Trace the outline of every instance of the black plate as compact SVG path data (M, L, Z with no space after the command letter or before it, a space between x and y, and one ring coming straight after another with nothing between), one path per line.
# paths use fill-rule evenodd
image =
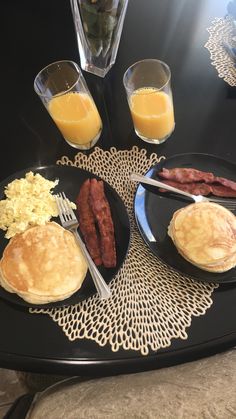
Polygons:
M17 172L0 183L0 199L5 199L4 189L8 183L15 179L24 177L27 172L31 170L35 173L39 173L46 178L50 180L54 180L58 178L59 182L58 186L54 189L55 193L64 191L69 199L74 202L78 194L81 185L86 179L94 177L99 179L99 177L85 170L68 166L59 166L54 165L42 167L33 167ZM125 206L123 202L117 193L108 183L104 182L106 196L109 202L112 214L114 225L116 242L117 256L117 264L115 268L109 268L99 267L99 270L108 284L120 268L126 256L128 250L130 237L130 229L129 218ZM14 293L9 293L0 286L0 297L12 303L21 305L27 307L37 307L44 308L55 307L75 304L82 301L96 292L96 290L89 272L89 270L81 288L69 298L62 301L45 304L32 304L28 303ZM1 229L0 234L0 254L2 254L4 249L8 242L4 237L4 233ZM61 222L56 218L52 218L52 221Z
M174 212L180 208L191 203L168 192L162 193L158 192L158 188L146 187L139 185L136 192L134 203L136 221L140 232L144 240L155 255L168 265L180 272L188 275L195 279L206 282L227 283L236 282L236 267L224 273L211 273L198 268L188 262L177 252L176 248L167 233L167 229ZM200 170L213 172L216 175L228 178L236 181L236 165L227 161L211 155L194 153L195 154L185 154L177 155L162 161L150 169L145 175L154 179L158 179L158 173L163 167L168 168L182 167L195 168Z

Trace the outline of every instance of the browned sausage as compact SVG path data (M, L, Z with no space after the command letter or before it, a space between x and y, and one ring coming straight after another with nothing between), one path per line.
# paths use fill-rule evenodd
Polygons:
M95 219L93 212L90 205L90 179L87 179L82 185L80 189L79 194L76 200L78 216L80 225L80 229L84 239L87 248L92 258L97 266L102 265L102 260L101 256L100 245L98 235L96 230Z
M101 255L104 266L108 268L116 266L116 249L115 242L114 227L109 204L105 195L103 181L98 181L95 179L91 179L90 188L90 197L91 207L95 217L98 224L98 228L100 233Z

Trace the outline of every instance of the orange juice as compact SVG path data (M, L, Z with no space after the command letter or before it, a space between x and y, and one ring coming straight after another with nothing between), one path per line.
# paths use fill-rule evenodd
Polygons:
M52 98L48 105L48 111L66 140L75 144L85 144L90 142L97 137L101 130L102 125L100 117L96 107L93 101L88 94L75 92L73 93L67 93L63 95Z
M141 136L151 140L161 140L168 136L174 130L174 115L172 98L167 94L154 88L141 88L134 91L130 98L130 108L133 121L136 131Z

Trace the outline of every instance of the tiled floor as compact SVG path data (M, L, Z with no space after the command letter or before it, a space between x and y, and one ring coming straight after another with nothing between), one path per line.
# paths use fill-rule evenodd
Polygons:
M27 390L19 379L16 372L10 370L0 369L0 419L3 418L4 415L9 409L12 404L18 397L27 392Z
M5 413L9 410L11 406L17 398L24 394L29 393L34 393L38 391L41 391L54 383L63 379L67 378L67 377L48 375L35 374L25 373L18 373L15 371L0 368L0 419L2 419Z

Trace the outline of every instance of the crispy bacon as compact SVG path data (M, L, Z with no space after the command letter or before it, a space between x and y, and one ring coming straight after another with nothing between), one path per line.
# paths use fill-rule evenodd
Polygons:
M226 179L222 177L216 177L215 180L215 182L217 182L224 186L233 190L236 191L236 182L232 181L233 180Z
M178 187L181 189L180 185L185 185L183 190L196 194L207 195L211 193L217 196L228 197L236 197L236 182L222 177L215 176L213 173L205 172L191 168L177 168L169 169L163 168L162 171L158 172L158 176L159 176L169 182L174 182L173 186ZM195 192L201 187L202 192ZM186 185L192 185L188 187ZM209 188L206 186L209 185Z
M222 185L216 185L212 184L212 185L204 183L199 182L191 183L187 183L185 184L172 181L168 180L164 180L166 184L172 186L189 193L196 195L201 195L206 196L212 193L212 194L216 196L227 197L236 197L236 191L233 190ZM161 193L162 192L167 192L167 190L160 188Z
M84 239L87 248L95 264L98 266L102 264L101 252L100 249L99 240L96 229L95 222L95 218L92 210L90 204L90 179L87 179L82 185L80 189L79 194L76 200L78 216L80 225L80 229Z
M212 190L212 194L216 196L227 197L236 197L236 190L234 190L228 187L221 185L211 185Z
M207 183L211 183L214 181L215 177L212 173L204 172L195 169L189 168L177 168L169 169L163 168L158 174L158 176L165 179L175 181L181 183L190 183L194 182L203 181Z
M162 171L158 172L158 176L165 179L175 181L180 183L184 183L203 182L212 184L213 183L218 183L222 185L231 189L236 190L236 182L232 181L232 180L221 177L216 176L212 173L202 171L191 168L177 168L169 169L163 168Z
M202 195L206 196L210 194L211 193L211 189L210 185L203 183L188 183L184 184L169 180L165 180L165 182L164 183L171 186L179 189L186 192L196 195ZM159 190L162 192L166 192L168 191L162 188Z
M111 215L110 207L104 192L104 186L103 181L98 181L95 179L91 179L90 188L90 199L91 207L95 217L98 224L98 228L100 233L101 255L104 266L109 268L116 266L116 252L114 231L114 227Z

